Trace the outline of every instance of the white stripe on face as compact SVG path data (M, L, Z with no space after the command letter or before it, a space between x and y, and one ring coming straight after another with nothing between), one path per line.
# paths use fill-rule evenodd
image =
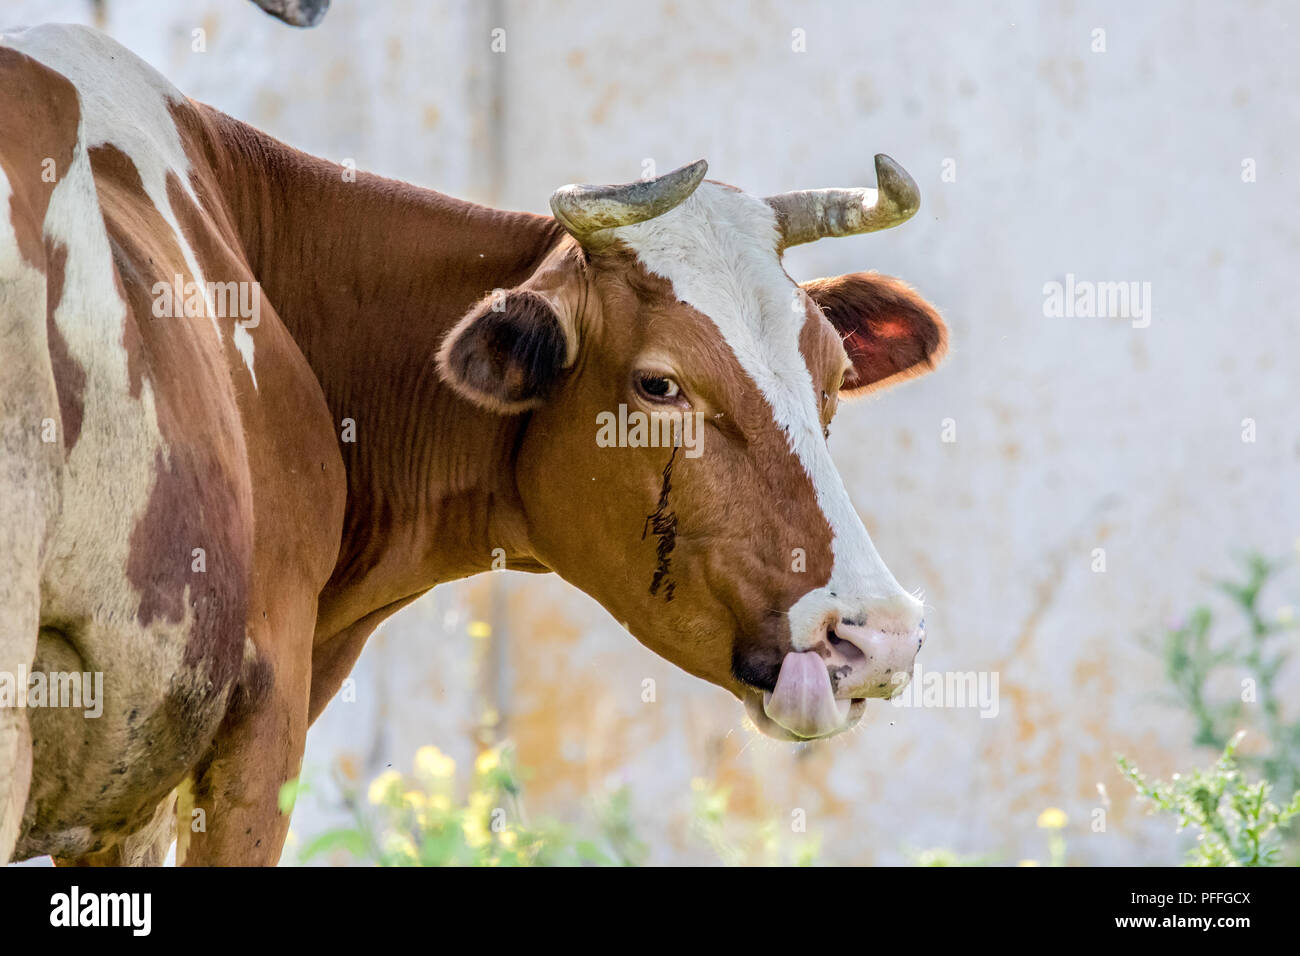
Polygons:
M789 609L795 650L820 639L820 626L828 613L854 613L885 601L912 617L920 610L918 602L902 590L878 554L849 497L824 441L817 401L819 394L800 348L800 333L807 316L803 309L791 308L799 289L785 273L778 258L778 228L774 211L761 199L706 181L686 202L658 218L613 230L649 271L670 281L678 298L710 318L744 370L756 384L788 439L790 448L812 480L819 506L831 529L833 565L827 585L812 590Z

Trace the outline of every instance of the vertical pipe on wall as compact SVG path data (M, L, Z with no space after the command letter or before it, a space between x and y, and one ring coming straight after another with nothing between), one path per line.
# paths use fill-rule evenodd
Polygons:
M467 87L467 104L471 117L470 156L471 181L470 186L476 200L488 205L500 205L504 185L506 69L511 38L508 33L504 0L488 0L482 3L470 3L467 20L469 49Z
M506 67L511 39L508 33L504 0L489 0L483 3L470 3L468 16L469 46L468 106L472 116L470 144L471 188L476 199L488 205L500 205L504 187ZM505 581L495 572L488 575L484 618L488 624L487 635L476 643L477 744L481 748L493 747L508 731L506 673L509 633L508 615L505 605Z

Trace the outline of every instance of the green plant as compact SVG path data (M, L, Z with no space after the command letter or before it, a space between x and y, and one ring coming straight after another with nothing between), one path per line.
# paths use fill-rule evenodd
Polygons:
M1263 609L1263 596L1293 564L1293 558L1273 559L1252 551L1241 557L1238 575L1213 582L1216 593L1227 598L1232 615L1217 612L1207 603L1196 606L1181 622L1165 629L1158 642L1175 702L1187 710L1194 721L1194 744L1225 752L1232 745L1232 764L1252 773L1280 793L1293 793L1300 785L1300 718L1286 720L1277 680L1289 662L1298 625L1293 611L1286 606L1270 616ZM1237 754L1232 743L1238 728L1250 728L1259 745L1250 753ZM1295 832L1279 822L1278 842L1288 857L1297 856ZM1235 677L1240 689L1235 695L1216 691Z
M522 774L515 766L513 750L506 744L479 755L465 799L456 800L456 763L432 746L419 749L412 774L384 771L364 788L340 780L344 805L352 819L351 825L327 830L308 841L297 854L302 863L326 854L342 854L355 863L385 866L495 866L642 865L649 856L648 847L636 836L630 792L624 787L591 804L589 816L596 832L588 836L551 820L530 824L522 807ZM774 820L756 823L727 814L729 794L726 789L696 779L689 832L709 846L722 862L732 865L815 865L821 845L817 837L787 837ZM280 793L281 810L288 812L312 788L300 778L285 784Z
M939 847L919 850L914 849L906 851L906 856L912 865L920 867L979 867L992 865L997 859L989 855L977 855L965 856L950 849Z
M1216 625L1224 623L1207 604L1196 606L1183 622L1166 629L1160 642L1167 676L1178 702L1190 712L1196 725L1194 743L1222 751L1238 728L1246 724L1258 731L1266 747L1258 753L1240 755L1239 762L1287 793L1300 786L1300 719L1285 721L1276 681L1289 659L1288 636L1294 637L1298 624L1289 608L1271 617L1261 609L1261 594L1292 562L1288 559L1272 560L1254 552L1242 557L1240 577L1215 582L1216 591L1227 596L1241 620L1235 633L1225 638L1216 633ZM1227 670L1243 676L1240 695L1225 697L1210 691L1216 677Z
M788 836L784 827L772 820L755 823L729 816L727 812L730 796L728 789L697 778L692 783L694 798L690 831L709 846L722 862L728 865L814 866L820 857L820 839L815 836Z
M998 855L989 853L970 855L963 855L948 848L936 847L922 850L908 850L905 854L912 865L920 867L979 867L998 865ZM1068 822L1067 816L1060 808L1050 807L1039 814L1036 824L1039 829L1046 831L1048 855L1048 865L1054 867L1065 867L1067 863L1065 832ZM1019 861L1018 866L1035 867L1042 865L1037 859L1030 858Z
M476 762L465 799L456 799L456 763L433 746L417 750L413 772L405 775L389 769L370 782L363 797L358 787L343 784L343 802L352 818L351 825L325 831L308 842L299 853L301 863L327 853L344 853L354 862L385 866L507 866L640 865L649 853L636 836L631 820L631 801L625 790L617 791L595 805L596 834L586 837L553 820L529 824L522 805L522 785L511 747L505 745L482 752ZM281 792L281 807L287 810L309 788L300 781L292 781Z
M1179 830L1190 828L1197 831L1197 843L1189 853L1188 864L1200 866L1264 866L1277 864L1281 848L1281 829L1300 812L1300 791L1295 792L1286 806L1279 808L1268 800L1273 786L1266 780L1250 784L1238 767L1236 748L1245 733L1238 733L1226 745L1220 758L1207 771L1195 770L1188 778L1177 774L1168 782L1147 780L1136 767L1122 756L1117 758L1120 768L1141 795L1157 809L1177 816Z

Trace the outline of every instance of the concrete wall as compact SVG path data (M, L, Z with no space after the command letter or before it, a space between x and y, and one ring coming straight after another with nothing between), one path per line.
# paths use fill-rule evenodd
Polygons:
M1045 855L1035 816L1050 805L1068 812L1071 858L1088 863L1175 862L1178 846L1168 823L1142 819L1112 765L1117 750L1162 774L1198 761L1188 720L1162 702L1161 664L1137 640L1200 598L1237 548L1289 551L1300 527L1300 439L1293 383L1300 333L1294 302L1300 180L1295 174L1300 73L1284 3L1016 3L436 2L338 0L321 29L295 33L236 0L160 3L107 0L104 26L189 92L302 148L454 194L540 212L559 183L636 179L648 158L661 171L705 155L714 176L757 192L871 182L873 152L887 151L915 174L924 208L901 230L793 249L787 267L796 278L873 268L905 277L946 312L954 350L940 373L841 411L831 447L874 540L901 583L928 593L926 669L999 673L1000 713L990 720L969 709L872 709L859 733L797 750L751 735L734 700L650 655L588 599L557 580L504 573L442 588L382 628L356 668L357 702L335 702L311 734L307 762L322 775L341 758L368 776L432 741L465 763L474 754L486 688L532 776L528 797L533 813L581 814L583 798L624 781L632 785L641 829L658 861L708 859L685 833L693 777L729 784L736 812L784 824L802 807L832 862L900 862L905 848L944 845L1016 858ZM1045 316L1044 283L1077 279L1151 283L1151 321ZM4 1L4 20L92 19L88 3ZM495 621L496 665L474 650L470 622ZM1106 833L1087 827L1101 781L1114 799ZM326 811L304 806L294 824L304 836L321 827ZM490 52L492 28L505 28L505 52ZM644 678L657 681L657 702L641 702ZM193 29L206 30L206 53L191 52ZM1258 441L1242 442L1245 418L1256 422ZM1093 571L1094 549L1105 548L1106 571Z

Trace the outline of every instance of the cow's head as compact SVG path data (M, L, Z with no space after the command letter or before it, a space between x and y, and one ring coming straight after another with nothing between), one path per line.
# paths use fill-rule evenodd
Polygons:
M921 602L898 584L877 553L832 462L826 439L839 401L932 368L945 348L946 328L932 307L897 279L866 272L797 284L783 271L782 251L799 242L884 228L908 219L920 203L914 181L887 157L877 156L878 189L808 191L763 200L703 178L703 161L651 181L619 186L565 186L552 197L552 209L571 235L523 284L483 299L447 336L439 356L441 373L463 396L503 414L528 414L514 467L530 543L537 559L598 600L650 648L683 668L737 694L760 730L783 740L829 736L857 723L868 699L890 697L903 686L924 636Z

